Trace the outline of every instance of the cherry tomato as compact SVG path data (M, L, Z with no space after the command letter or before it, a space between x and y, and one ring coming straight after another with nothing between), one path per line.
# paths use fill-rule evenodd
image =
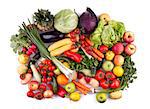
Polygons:
M110 71L106 72L106 75L105 75L108 80L114 80L116 78L114 74Z
M47 82L51 82L52 81L52 77L47 77Z
M46 70L41 70L41 75L46 76L47 73Z
M44 65L41 63L38 65L40 69L42 69Z
M46 85L42 84L40 84L38 89L41 91L45 91L46 89Z
M110 88L115 89L115 88L119 88L120 86L120 81L116 79L114 79L110 85Z
M54 71L56 67L55 66L51 66L47 69L49 69L49 71Z
M50 77L54 76L54 73L53 72L49 72L48 74Z
M36 49L36 45L32 44L31 47L31 49L35 50Z
M28 91L27 94L28 97L34 97L35 93L34 95L33 91Z
M72 42L76 42L77 41L76 37L72 37L71 40Z
M95 79L99 81L103 79L104 79L105 75L105 73L101 70L97 70L96 72Z
M108 51L108 47L104 45L101 45L99 49L101 51L99 52L106 53Z
M29 57L32 53L32 52L26 51L26 53Z
M31 48L29 48L28 51L29 52L32 54L33 52L34 54L34 50Z
M85 35L81 35L80 38L82 40L86 39L85 38Z
M51 90L53 90L53 88L52 84L47 84L47 87Z
M81 29L77 28L73 31L77 34L80 34L80 30Z
M43 77L42 80L43 83L47 83L47 78L45 77Z
M104 90L105 89L109 88L109 82L104 79L103 78L100 82L99 86L100 84L100 88L101 86Z
M22 49L22 52L26 52L27 50L24 46Z

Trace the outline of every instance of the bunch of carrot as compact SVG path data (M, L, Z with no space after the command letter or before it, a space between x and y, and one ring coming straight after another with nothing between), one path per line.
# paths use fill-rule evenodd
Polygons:
M96 48L91 47L95 44L92 42L87 38L85 38L85 44L86 42L89 46L91 50L89 53L89 54L95 58L100 61L102 61L102 58L104 58L104 54L100 52L100 51Z
M76 87L81 93L85 95L89 92L91 91L91 89L84 85L79 82L78 82L74 80L72 81L76 86Z

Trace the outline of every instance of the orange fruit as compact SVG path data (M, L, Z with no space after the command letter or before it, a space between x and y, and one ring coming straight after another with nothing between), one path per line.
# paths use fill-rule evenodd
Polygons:
M69 81L67 77L63 74L61 74L57 76L57 83L60 85L66 85Z

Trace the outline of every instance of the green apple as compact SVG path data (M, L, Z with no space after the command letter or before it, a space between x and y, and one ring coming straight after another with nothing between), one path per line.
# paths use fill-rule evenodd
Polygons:
M75 84L71 82L69 83L65 86L65 90L69 93L71 93L75 91L76 89Z
M114 65L111 61L105 61L102 66L102 68L106 71L111 71L113 69Z
M103 103L107 100L107 96L106 93L97 93L96 96L96 100L101 103Z

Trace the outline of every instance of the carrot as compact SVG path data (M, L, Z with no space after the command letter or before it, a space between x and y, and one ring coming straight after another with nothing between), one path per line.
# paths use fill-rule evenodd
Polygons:
M60 40L54 43L48 47L48 51L52 51L56 49L69 44L70 45L71 44L72 46L73 42L69 39L71 38L67 38Z
M77 86L76 87L82 94L86 95L88 92L85 90L84 90L81 88Z
M87 38L84 40L91 46L92 46L95 44L92 42Z
M93 52L91 54L92 56L100 61L102 61L102 58L98 56L98 55Z
M93 53L96 53L99 57L104 58L104 54L99 51L99 50L95 48L91 49L95 52Z
M50 55L53 56L57 56L61 54L66 51L70 50L72 45L73 44L67 44L69 45L65 45L61 47L50 52Z
M90 91L91 91L91 89L80 83L74 80L72 82L77 86L83 89L83 90Z

